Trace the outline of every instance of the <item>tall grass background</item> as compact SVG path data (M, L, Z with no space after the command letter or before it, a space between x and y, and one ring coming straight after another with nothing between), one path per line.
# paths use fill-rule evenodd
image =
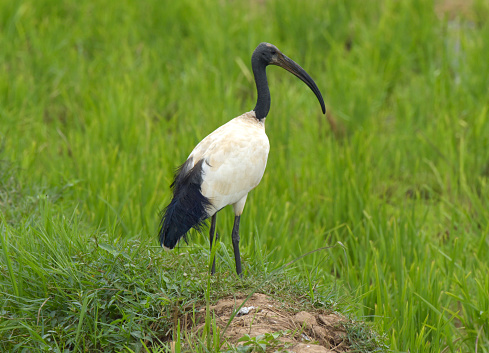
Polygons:
M40 304L51 295L53 277L61 269L69 272L77 252L99 235L112 245L122 239L136 240L157 246L158 212L169 202L173 172L202 138L230 119L253 108L256 98L249 56L260 41L272 42L308 71L322 91L334 130L306 86L280 68L268 67L272 104L266 125L271 147L267 169L261 184L250 195L240 224L245 276L260 257L276 267L311 250L340 242L345 247L312 254L292 271L301 275L313 273L324 285L337 284L352 296L355 317L372 323L384 335L391 350L416 352L467 351L489 352L489 119L489 4L485 1L460 2L406 1L244 1L74 1L0 1L0 38L1 238L1 296ZM218 229L223 243L230 243L233 214L227 209L218 214ZM55 260L52 271L35 268L45 256ZM206 237L193 235L189 246L207 248ZM70 347L75 350L82 346L80 323ZM32 336L40 324L24 323ZM231 263L218 265L218 271L233 271ZM67 275L82 288L76 271ZM0 320L7 317L5 299ZM80 297L81 308L91 300ZM162 272L171 278L171 267Z

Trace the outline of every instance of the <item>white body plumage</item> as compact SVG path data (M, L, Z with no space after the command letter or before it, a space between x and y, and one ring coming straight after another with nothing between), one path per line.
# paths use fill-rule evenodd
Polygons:
M229 121L204 138L194 149L188 157L188 170L192 169L196 163L203 159L201 193L212 203L207 209L208 218L212 216L218 211L228 205L233 205L235 215L241 215L249 192L259 184L263 176L265 170L270 147L268 138L265 132L264 119L258 121L253 110Z

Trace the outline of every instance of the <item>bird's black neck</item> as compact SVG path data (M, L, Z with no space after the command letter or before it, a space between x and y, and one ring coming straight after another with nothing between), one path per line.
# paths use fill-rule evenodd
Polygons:
M259 60L252 60L252 68L256 85L257 91L257 101L256 105L254 109L256 117L259 120L266 118L270 109L271 100L270 93L267 80L266 71L266 64Z

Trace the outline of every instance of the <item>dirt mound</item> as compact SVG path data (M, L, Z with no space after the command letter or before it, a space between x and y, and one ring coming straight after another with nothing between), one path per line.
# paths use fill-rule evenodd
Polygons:
M268 350L274 351L280 348L284 348L291 352L317 353L340 352L349 352L349 345L346 336L346 330L342 324L349 320L335 313L329 313L322 311L292 313L295 309L289 304L277 301L263 294L255 293L244 305L233 320L225 333L225 337L230 344L259 344L258 341L262 342ZM215 316L217 324L223 330L226 326L231 315L241 304L245 298L223 298L215 305L210 307Z

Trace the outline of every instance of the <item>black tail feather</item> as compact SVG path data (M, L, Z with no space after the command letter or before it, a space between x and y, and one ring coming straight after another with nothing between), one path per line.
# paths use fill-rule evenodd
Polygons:
M192 228L201 231L208 216L207 209L211 204L210 200L201 194L201 186L203 178L202 164L204 161L203 159L196 163L193 168L189 170L189 165L193 160L188 160L181 166L177 170L174 181L171 186L173 190L173 198L169 205L162 212L161 228L159 234L160 245L173 249L181 238Z

